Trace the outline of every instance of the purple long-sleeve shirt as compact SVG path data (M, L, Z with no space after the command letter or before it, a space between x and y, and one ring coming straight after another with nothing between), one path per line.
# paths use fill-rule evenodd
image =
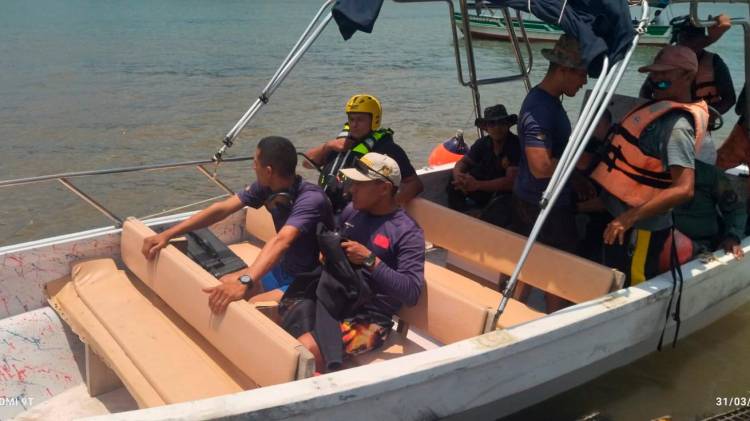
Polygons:
M382 262L371 272L364 270L364 276L375 294L373 301L367 307L388 316L395 314L402 305L412 306L416 304L424 286L424 273L425 247L423 230L401 209L386 215L378 216L355 210L350 203L341 214L341 221L345 237L362 244L373 252Z

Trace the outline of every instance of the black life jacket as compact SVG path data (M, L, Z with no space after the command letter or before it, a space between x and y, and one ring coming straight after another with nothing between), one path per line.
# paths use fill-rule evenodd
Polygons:
M354 161L368 153L373 151L377 143L393 140L393 131L390 129L381 129L372 132L365 138L351 148L336 154L334 158L325 163L321 172L318 182L319 186L326 192L333 206L334 213L338 213L345 208L347 204L351 201L350 195L344 191L343 183L338 172L342 169L354 167Z

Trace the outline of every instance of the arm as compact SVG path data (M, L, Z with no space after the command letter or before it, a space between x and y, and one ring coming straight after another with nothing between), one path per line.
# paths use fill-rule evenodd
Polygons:
M718 208L720 212L723 229L720 246L724 251L734 253L738 259L745 255L740 246L740 241L744 236L747 218L746 203L736 192L732 186L728 178L720 171L716 171L719 178L716 183L713 196Z
M708 27L707 32L707 36L705 40L704 48L714 43L720 39L726 31L727 32L731 27L731 21L729 15L721 14L715 17L717 24L712 26Z
M244 298L249 288L239 282L239 276L245 274L250 275L254 282L254 286L258 286L262 277L277 263L299 234L299 229L286 224L280 231L265 244L255 261L247 268L241 271L229 274L222 277L220 285L202 289L205 293L209 294L209 306L214 314L222 314L230 303Z
M467 192L476 191L499 192L499 191L508 192L512 191L515 180L518 173L518 167L508 167L505 176L489 180L477 180L469 175L467 178L465 184Z
M159 250L165 247L171 238L198 229L204 228L222 220L237 211L243 208L244 206L239 197L235 195L221 202L215 203L184 221L166 230L159 234L144 239L142 247L142 252L147 259L151 260L158 254Z
M321 166L325 164L326 157L332 152L339 152L344 149L347 138L336 138L323 143L306 151L305 155L319 166ZM306 160L302 162L305 168L312 169L312 166Z
M470 159L466 156L464 156L455 164L452 173L454 178L459 178L463 174L467 173L469 171L471 164Z
M403 204L409 201L415 197L423 191L424 187L422 182L416 174L402 179L396 198L397 203Z
M415 197L423 191L424 187L409 159L407 154L400 146L393 142L388 142L380 148L376 148L374 151L387 155L394 159L398 165L401 172L401 182L396 197L397 203L401 205L406 203Z
M254 261L244 273L249 274L253 279L257 281L269 272L273 266L277 264L283 255L289 248L294 241L299 235L300 231L295 227L285 224L277 234L267 241Z
M733 107L737 100L734 90L733 82L728 68L724 61L717 55L714 60L715 78L717 85L718 92L721 100L713 106L717 110L723 115Z
M424 238L421 230L416 230L412 233L406 234L398 246L396 268L391 268L376 257L376 264L371 268L370 281L375 285L377 290L398 299L408 306L416 305L424 285L424 265L425 257ZM371 251L361 244L353 241L341 243L349 260L354 264L362 264Z
M530 171L535 178L539 179L543 179L552 177L558 161L558 159L552 157L552 151L546 147L534 146L527 146L524 148Z
M604 232L604 244L614 244L616 240L619 244L623 244L625 232L633 226L638 221L664 213L676 206L691 200L694 194L694 169L676 166L672 166L669 168L672 179L672 183L670 187L660 191L649 201L638 207L632 208L623 213L607 225Z

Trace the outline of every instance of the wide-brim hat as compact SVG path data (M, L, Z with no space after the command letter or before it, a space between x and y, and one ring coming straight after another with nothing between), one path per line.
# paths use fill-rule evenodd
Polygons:
M573 37L563 33L557 41L552 49L542 49L542 55L550 62L563 66L576 69L586 69L586 65L582 58L579 42Z
M475 124L477 127L481 127L489 125L493 125L506 124L510 126L515 125L518 120L517 114L508 114L504 105L498 104L484 109L484 116L476 119Z

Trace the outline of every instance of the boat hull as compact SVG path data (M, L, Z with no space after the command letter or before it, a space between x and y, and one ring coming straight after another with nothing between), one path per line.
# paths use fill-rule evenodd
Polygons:
M392 419L415 420L470 416L483 419L497 419L594 378L612 369L629 363L655 350L663 323L672 283L671 278L665 274L639 286L615 292L601 299L581 304L541 319L503 331L497 331L437 349L384 362L291 383L208 400L119 414L118 420L151 420L171 418L200 419L241 416L245 419ZM732 311L750 299L749 262L730 261L722 256L722 260L706 265L693 261L683 268L694 275L686 282L683 299L681 337L688 335ZM668 344L675 329L671 322L666 335ZM663 352L671 352L667 344Z

